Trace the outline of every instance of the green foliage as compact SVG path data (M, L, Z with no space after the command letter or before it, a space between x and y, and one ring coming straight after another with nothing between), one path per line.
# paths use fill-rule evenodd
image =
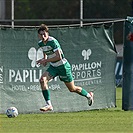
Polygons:
M133 0L106 0L108 1L104 0L99 0L101 1L95 0L84 0L84 18L124 18L128 15L132 15L132 10L131 1Z
M62 0L39 0L35 1L31 0L18 0L16 1L15 2L15 11L17 11L15 15L15 18L18 19L26 18L31 19L57 19L62 18L60 19L71 18L79 18L79 1L75 0L71 1L71 0L66 1ZM21 13L21 17L20 15Z
M32 1L34 0L16 0L15 3L15 18L18 19L78 19L80 16L80 0L38 0ZM128 15L131 16L132 14L132 0L98 0L83 0L83 4L84 14L83 14L85 19L90 18L124 18ZM10 0L5 0L7 1L6 4L7 15L8 17L10 13L8 9L10 8L11 2Z

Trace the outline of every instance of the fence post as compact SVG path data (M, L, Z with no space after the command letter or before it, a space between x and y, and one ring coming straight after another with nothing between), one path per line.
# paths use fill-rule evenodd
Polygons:
M126 22L125 20L124 31L124 45L123 62L123 83L122 100L122 109L126 111L129 110L133 110L133 17L127 17Z
M11 10L12 22L12 28L14 28L14 0L12 0L11 7L12 7Z

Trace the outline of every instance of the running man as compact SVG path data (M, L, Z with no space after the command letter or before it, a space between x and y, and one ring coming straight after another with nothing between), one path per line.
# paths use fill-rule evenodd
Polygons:
M60 80L63 81L70 92L74 92L83 96L87 98L89 106L91 106L93 103L94 102L93 97L93 92L89 92L89 93L84 89L78 86L75 86L74 81L72 76L71 67L69 63L65 57L64 56L63 52L59 43L54 37L49 36L48 28L45 24L41 24L38 30L38 36L40 40L38 44L42 49L45 57L37 61L37 63L42 65L46 66L47 63L50 63L50 65L48 69L43 73L39 81L40 81L41 89L42 89L42 93L46 102L46 105L43 107L39 109L42 111L49 111L53 110L53 107L50 98L50 92L48 87L48 83L49 81L57 76L59 76Z

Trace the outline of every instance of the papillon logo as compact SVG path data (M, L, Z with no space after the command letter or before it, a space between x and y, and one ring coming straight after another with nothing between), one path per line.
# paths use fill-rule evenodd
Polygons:
M36 67L34 66L38 67L41 66L37 64L36 61L43 58L43 53L42 48L40 48L37 50L33 47L31 47L28 52L28 57L31 61L31 67Z
M92 53L91 49L87 49L89 50L84 50L82 51L82 55L84 58L84 60L89 60L90 56Z

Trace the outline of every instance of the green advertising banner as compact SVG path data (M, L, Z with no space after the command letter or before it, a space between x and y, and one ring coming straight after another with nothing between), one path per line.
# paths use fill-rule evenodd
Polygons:
M55 113L56 112L62 112L77 111L97 109L116 107L115 73L116 53L115 46L114 46L112 29L113 25L108 27L103 25L98 26L88 26L72 28L69 27L65 28L50 28L50 35L58 39L59 43L60 43L66 58L71 63L73 76L75 81L75 84L84 88L88 91L94 91L94 105L90 107L87 102L86 98L83 97L74 93L70 93L64 83L60 81L57 76L53 81L49 83L49 89L51 93L51 98ZM41 75L48 67L39 66L36 64L36 60L42 58L42 53L38 46L38 41L37 29L19 29L1 28L0 31L0 113L5 113L6 109L11 106L15 106L20 113L36 113L40 112L39 109L45 105L45 102L42 95L40 86L39 79Z

